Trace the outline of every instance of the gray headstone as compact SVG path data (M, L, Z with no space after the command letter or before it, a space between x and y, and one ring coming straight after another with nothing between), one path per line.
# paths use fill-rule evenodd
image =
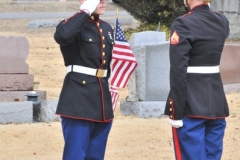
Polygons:
M0 74L0 91L27 91L32 90L33 86L33 75L29 74Z
M143 31L145 32L134 33L131 35L131 39L130 37L129 43L132 48L136 46L138 46L142 44L151 43L162 42L166 41L166 34L165 32L149 31Z
M55 114L58 102L58 100L46 100L41 102L41 106L40 113L38 117L39 118L38 120L42 122L46 122L59 121L59 116Z
M28 23L28 28L32 29L45 28L55 28L58 24L60 22L56 22L52 20L35 20L37 21L32 21Z
M127 115L132 115L144 118L149 117L159 118L163 116L164 111L167 97L170 89L169 78L170 63L169 62L169 49L170 43L166 39L166 35L164 32L150 31L145 32L135 33L131 36L129 43L131 47L136 59L138 63L138 66L135 71L132 75L128 83L129 94L125 102L120 102L120 110L122 114Z
M155 32L155 36L152 35L153 32L149 32L152 37L152 39L156 39L160 41L160 42L148 42L146 37L146 41L149 43L140 42L139 38L143 40L145 34L147 33L143 33L143 37L141 38L141 35L136 36L133 34L129 42L138 63L138 67L137 67L135 72L136 76L136 90L137 96L140 101L163 101L167 99L168 92L170 87L169 82L169 71L170 67L169 58L169 42L165 41L165 37L161 36L163 32Z
M126 101L130 102L134 101L138 101L139 100L137 96L136 85L136 76L135 72L133 72L129 80L127 85L128 91L128 96L126 97Z
M8 73L6 74L13 73L28 73L29 68L27 63L25 62L27 58L29 51L29 45L28 40L24 37L18 36L20 37L8 36L10 37L0 36L0 73Z
M24 102L6 102L0 103L0 123L11 123L9 122L16 123L31 123L33 120L33 107L32 102L27 102L28 101Z
M160 118L164 116L164 112L166 101L136 101L134 102L121 102L120 105L121 106L120 109L121 113L126 116L137 116L143 118Z
M225 84L224 87L225 94L228 94L236 92L234 93L239 92L240 92L240 83L235 83L233 84Z
M222 13L228 18L230 27L230 33L229 38L240 38L240 5L240 1L238 0L214 0L216 1L212 1L211 6L212 10L220 12L224 12Z

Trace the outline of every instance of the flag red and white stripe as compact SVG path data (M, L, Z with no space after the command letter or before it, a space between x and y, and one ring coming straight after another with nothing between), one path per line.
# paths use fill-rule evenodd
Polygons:
M119 95L118 91L116 87L111 86L111 92L112 100L113 112L115 109L118 101Z
M126 39L126 38L118 20L119 19L116 19L115 36L115 44L113 49L112 60L111 85L112 101L112 102L116 102L114 103L113 104L114 109L119 96L117 89L118 88L125 88L130 77L132 73L133 73L137 66L137 62L132 51L130 46Z

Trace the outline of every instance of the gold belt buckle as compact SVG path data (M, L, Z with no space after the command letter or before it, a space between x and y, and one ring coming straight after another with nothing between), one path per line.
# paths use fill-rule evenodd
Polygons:
M96 76L102 78L103 78L105 74L105 70L101 69L97 69L97 71Z

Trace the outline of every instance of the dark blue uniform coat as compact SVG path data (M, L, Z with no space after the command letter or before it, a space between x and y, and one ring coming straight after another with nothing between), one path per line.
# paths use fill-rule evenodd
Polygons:
M76 65L98 69L107 69L108 71L107 77L101 78L85 74L74 72L70 72L66 75L60 96L56 114L67 117L87 120L99 122L107 122L113 119L113 112L111 99L111 95L109 90L108 81L110 74L110 64L112 56L112 51L114 42L113 37L113 29L109 24L99 19L99 16L90 16L84 12L78 12L73 16L63 21L57 26L54 38L59 45L65 62L65 66Z
M201 5L194 8L186 15L176 18L172 25L171 32L170 59L170 92L166 103L165 114L168 115L171 119L180 120L184 117L201 118L213 119L225 117L229 115L229 110L224 91L220 73L187 73L187 68L191 66L219 66L221 55L225 41L229 34L229 23L226 17L222 13L218 13L211 11L208 5Z

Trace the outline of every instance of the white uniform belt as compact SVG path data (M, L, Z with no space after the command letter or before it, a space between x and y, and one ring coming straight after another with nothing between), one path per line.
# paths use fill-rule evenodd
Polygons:
M187 69L187 73L219 73L219 66L189 66Z
M70 65L68 66L67 67L67 72L76 72L80 73L94 76L99 77L101 77L102 78L107 76L107 70L100 69L96 69L82 66L74 65Z

